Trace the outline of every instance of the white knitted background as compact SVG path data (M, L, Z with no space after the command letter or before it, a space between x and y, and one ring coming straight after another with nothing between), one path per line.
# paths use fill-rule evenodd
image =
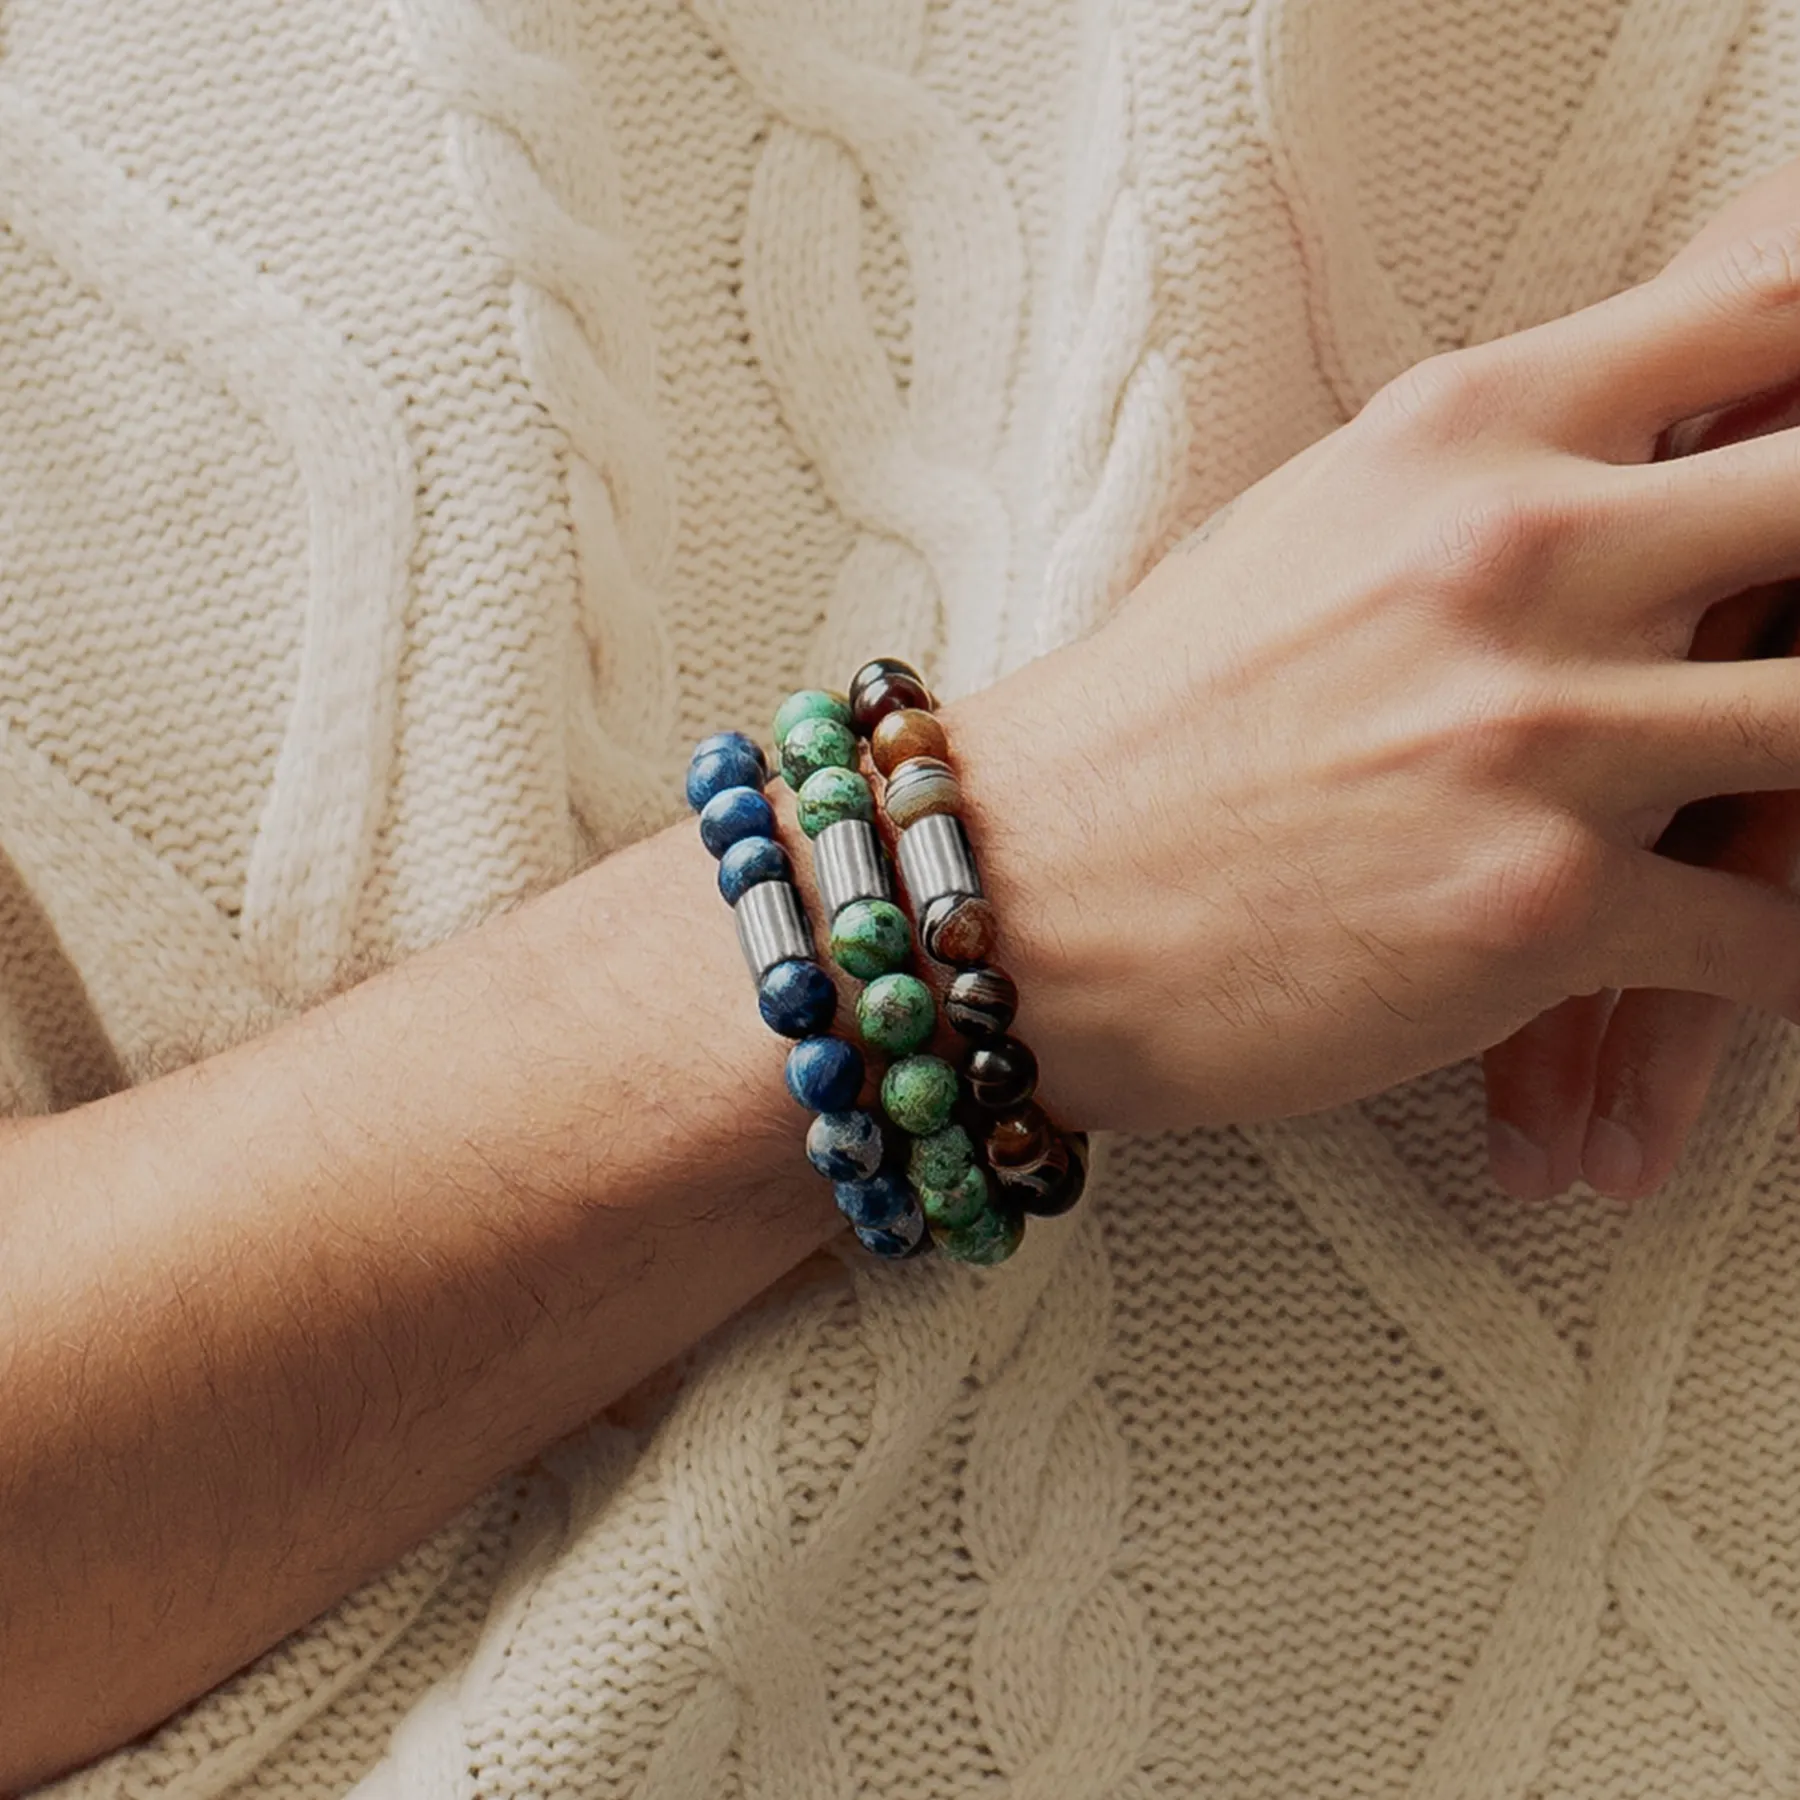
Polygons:
M1574 306L1654 267L1737 186L1800 149L1800 7L1792 0L1241 0L389 0L11 0L0 20L0 1105L66 1104L255 1028L356 967L434 941L669 815L683 742L883 649L916 656L954 693L1097 624L1169 536L1316 437L1415 356ZM1517 1207L1486 1183L1473 1064L1303 1124L1111 1143L1085 1206L992 1276L823 1258L704 1347L662 1418L596 1424L484 1498L380 1580L164 1728L57 1789L72 1797L619 1795L620 1800L1408 1795L1437 1800L1790 1794L1800 1780L1800 1067L1785 1032L1752 1023L1680 1178L1651 1204Z

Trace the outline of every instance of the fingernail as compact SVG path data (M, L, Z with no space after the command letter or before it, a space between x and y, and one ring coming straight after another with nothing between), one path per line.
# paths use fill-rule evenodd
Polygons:
M1582 1175L1595 1190L1610 1197L1629 1197L1640 1181L1643 1168L1643 1150L1637 1138L1614 1120L1596 1116L1590 1123L1582 1151Z
M1539 1201L1549 1198L1553 1190L1549 1153L1508 1122L1490 1117L1487 1130L1489 1160L1496 1182L1513 1197L1525 1201Z

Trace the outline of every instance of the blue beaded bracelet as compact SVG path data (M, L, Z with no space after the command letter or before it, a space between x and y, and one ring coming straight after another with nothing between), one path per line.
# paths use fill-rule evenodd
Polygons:
M794 1043L786 1063L786 1085L796 1102L817 1114L807 1134L806 1152L813 1167L833 1183L837 1205L866 1249L891 1259L910 1255L929 1245L925 1217L909 1184L883 1166L888 1151L878 1119L856 1105L867 1074L857 1046L830 1033L837 1005L836 985L814 955L811 932L786 851L774 837L775 817L762 789L769 775L761 747L741 732L723 732L702 740L691 757L685 784L688 803L698 814L702 842L718 862L718 886L733 912L765 1024Z

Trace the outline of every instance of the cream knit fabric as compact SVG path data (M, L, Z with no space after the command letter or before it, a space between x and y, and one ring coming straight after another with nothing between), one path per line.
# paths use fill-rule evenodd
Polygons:
M389 0L13 0L0 15L0 1104L20 1112L69 1103L256 1029L355 968L438 940L669 815L683 742L721 724L759 725L785 688L893 649L961 692L1098 622L1169 536L1321 433L1418 355L1573 307L1653 268L1732 190L1800 149L1800 3L1777 0ZM1110 1144L1089 1203L992 1276L825 1258L706 1347L664 1417L563 1443L368 1587L150 1738L66 1782L68 1798L618 1796L617 1800L1389 1796L1429 1800L1793 1794L1800 1785L1800 1070L1786 1033L1749 1023L1681 1176L1651 1204L1517 1207L1486 1184L1472 1064L1303 1124Z

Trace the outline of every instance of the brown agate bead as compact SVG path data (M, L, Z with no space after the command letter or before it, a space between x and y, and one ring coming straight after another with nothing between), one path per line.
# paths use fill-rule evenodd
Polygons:
M978 967L962 970L950 981L943 1000L943 1014L954 1029L963 1036L974 1039L1004 1036L1012 1024L1018 1004L1018 991L1010 977L997 968Z
M1012 1173L1036 1165L1048 1152L1055 1133L1041 1107L1030 1102L992 1121L987 1130L985 1141L989 1161L996 1174L1004 1179Z
M1064 1185L1069 1179L1074 1160L1068 1143L1063 1137L1047 1127L1047 1140L1041 1154L1028 1162L1004 1165L994 1161L993 1170L1005 1196L1027 1212L1038 1213L1044 1206L1054 1206Z
M901 763L916 757L929 757L943 762L948 758L947 736L942 725L932 713L917 708L907 707L889 713L876 725L870 739L871 754L877 770L885 777L890 776Z
M1010 1036L977 1044L969 1051L964 1066L970 1092L980 1105L996 1112L1019 1106L1032 1097L1038 1076L1038 1065L1034 1053L1024 1044Z
M1038 1217L1054 1217L1070 1211L1081 1198L1085 1188L1089 1165L1089 1141L1085 1133L1071 1133L1062 1137L1060 1142L1065 1153L1061 1171L1047 1187L1037 1180L1014 1190L1014 1195L1024 1211Z
M882 797L882 806L895 830L900 832L925 817L935 813L956 813L961 805L960 787L948 764L935 757L914 757L898 765L887 780Z
M904 709L931 712L935 704L928 689L916 671L899 659L881 658L864 665L852 680L849 697L853 725L859 734L869 737L889 714Z
M970 967L987 962L994 951L997 926L992 906L982 897L966 895L944 895L928 904L918 921L919 939L928 956L955 967Z

